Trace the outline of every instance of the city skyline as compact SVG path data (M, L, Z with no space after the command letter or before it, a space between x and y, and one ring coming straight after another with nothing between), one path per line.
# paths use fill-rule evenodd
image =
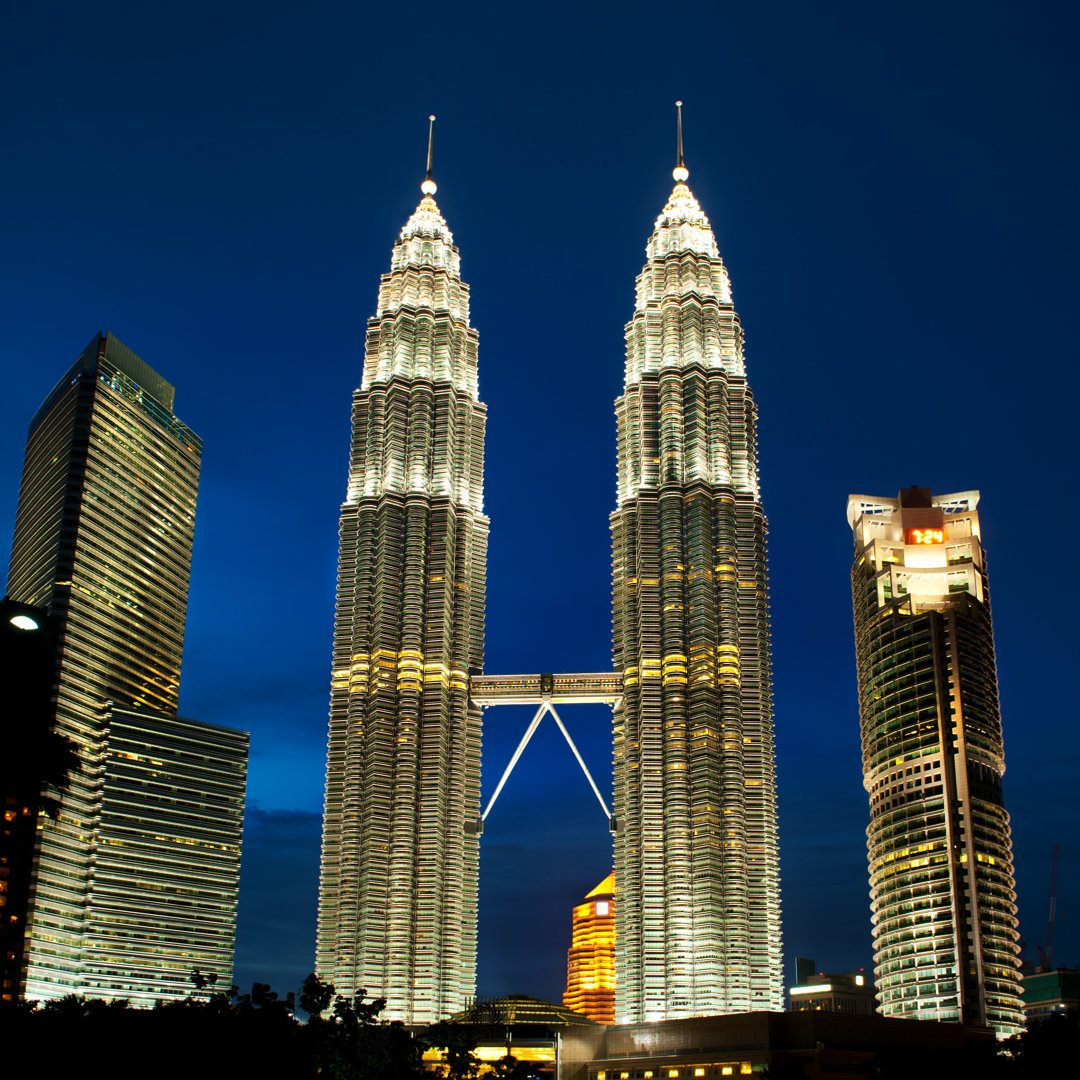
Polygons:
M1021 14L975 7L899 23L855 9L821 25L793 7L774 20L739 8L703 17L706 30L673 69L641 78L637 59L653 44L639 12L607 25L600 9L579 17L566 41L547 28L510 63L510 26L487 28L477 16L408 28L424 54L453 46L461 73L451 84L396 86L389 59L350 68L345 43L362 30L341 12L303 23L272 7L252 25L230 13L204 36L201 18L166 29L151 16L126 25L115 10L59 28L21 11L5 226L10 369L0 441L0 513L9 542L28 418L94 330L112 329L182 391L186 420L206 441L180 712L253 732L237 976L281 983L311 971L337 513L345 487L349 394L358 386L371 290L423 176L425 116L435 111L439 200L461 246L483 348L480 393L490 410L486 513L492 518L486 670L567 670L603 670L611 665L608 514L615 503L613 400L622 374L622 337L647 230L670 187L673 100L684 99L694 189L734 270L762 418L760 474L769 521L785 947L846 971L869 964L870 948L846 531L837 516L849 491L982 489L984 538L991 559L1006 746L1005 792L1015 828L1021 931L1030 948L1045 936L1052 844L1063 841L1057 955L1076 963L1080 942L1069 930L1080 872L1067 847L1077 812L1060 794L1079 773L1066 682L1076 635L1029 576L1032 508L1018 515L1015 491L1057 514L1067 536L1077 515L1064 489L1074 346L1065 312L1077 271L1067 258L1076 154L1060 140L1074 77L1064 58L1076 13ZM564 745L542 727L486 824L481 856L480 992L562 990L570 905L611 868L608 830ZM596 776L607 776L611 711L595 705L565 718ZM526 722L495 712L485 730L484 799ZM528 905L541 886L554 919L529 934L536 952L517 953L509 898ZM283 867L289 867L291 919L271 909ZM391 36L407 28L384 12L362 31ZM283 81L266 77L287 38L293 59ZM573 72L557 87L543 76L557 60ZM112 65L91 64L97 42Z

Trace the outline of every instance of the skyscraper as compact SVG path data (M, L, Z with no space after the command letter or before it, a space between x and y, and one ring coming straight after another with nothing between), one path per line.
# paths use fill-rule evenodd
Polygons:
M123 918L104 894L109 864L125 864L133 874L164 855L182 862L192 856L192 843L163 844L152 854L146 849L165 837L146 837L135 820L119 832L103 833L103 809L122 788L115 755L117 718L124 709L158 716L161 725L200 726L176 716L202 442L173 414L174 388L113 336L99 334L47 397L30 424L8 584L10 598L48 609L60 640L55 690L56 729L76 744L82 764L63 797L59 820L42 822L27 931L24 985L25 996L47 998L77 992L109 994L92 973ZM195 809L156 779L161 762L137 755L128 758L164 816L193 829ZM133 974L124 997L167 984L166 968L187 974L193 964L180 946L155 937L151 927L148 940L161 945L146 981ZM197 953L208 970L231 976L233 937L231 924ZM229 842L234 863L238 862L244 777L243 766L231 777ZM173 897L187 907L187 919L205 912L203 895L196 889ZM229 900L235 918L235 882Z
M846 512L855 537L852 582L865 787L871 800L868 851L877 994L883 1015L990 1025L1002 1036L1023 1030L1017 923L1009 819L1002 800L1003 743L985 556L980 544L977 491L935 496L914 486L893 499L851 495Z
M104 766L93 840L93 864L84 943L81 992L95 997L121 999L150 1007L156 1000L182 998L192 993L191 971L197 969L224 991L232 984L248 742L248 733L173 715L111 707L105 713Z
M346 995L362 990L388 999L386 1017L427 1023L463 1009L475 988L481 714L468 697L468 672L482 667L488 519L481 512L485 408L477 398L477 334L469 325L469 291L460 276L458 250L435 202L430 164L421 202L400 233L368 327L362 382L353 399L351 453L347 494L342 507L316 964L318 974Z
M619 893L616 923L616 1022L643 1021L783 1007L777 827L766 567L766 523L760 499L756 457L756 406L745 376L742 330L711 226L685 181L680 128L676 183L647 245L648 261L638 278L636 308L626 330L625 391L616 403L618 446L617 509L612 513L615 669L623 678L623 698L614 715L615 878Z
M586 895L583 903L574 906L572 914L572 940L568 955L567 989L563 997L563 1004L599 1023L610 1024L614 1022L615 978L614 950L615 934L615 890L614 875L610 874Z

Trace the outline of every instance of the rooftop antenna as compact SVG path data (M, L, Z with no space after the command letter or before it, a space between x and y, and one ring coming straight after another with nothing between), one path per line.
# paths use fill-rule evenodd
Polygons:
M676 167L673 171L673 177L676 181L681 183L686 181L689 175L684 163L683 144L682 117L682 109L683 101L676 101L677 115L677 163Z
M433 125L436 118L434 114L429 116L429 129L427 153L426 178L420 187L423 194L428 196L432 195L436 192L437 187L433 179Z

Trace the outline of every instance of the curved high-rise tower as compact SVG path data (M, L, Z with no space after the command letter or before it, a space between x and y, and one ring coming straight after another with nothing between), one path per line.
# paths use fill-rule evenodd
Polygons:
M488 520L481 511L485 408L477 396L477 334L469 325L469 291L460 278L458 249L433 198L430 158L424 196L394 245L390 271L382 277L376 313L368 324L362 383L354 395L348 488L340 519L340 547L318 927L317 974L348 996L362 989L389 1000L384 1017L426 1023L463 1009L475 989L478 838L473 824L479 814L481 711L468 701L468 673L482 666Z
M616 1023L783 1008L778 855L766 565L766 523L760 499L756 460L756 406L745 375L742 330L711 226L685 182L680 139L676 183L647 245L648 260L638 279L635 311L626 331L625 391L616 403L618 434L618 506L612 516L614 660L625 694L614 718L615 877L619 891L616 930Z
M871 804L867 836L877 998L883 1015L991 1026L1003 1037L1023 1031L1017 912L1009 817L1003 803L1004 750L985 552L981 546L976 490L937 496L913 486L894 499L851 495L846 513L855 538L852 582L865 789Z

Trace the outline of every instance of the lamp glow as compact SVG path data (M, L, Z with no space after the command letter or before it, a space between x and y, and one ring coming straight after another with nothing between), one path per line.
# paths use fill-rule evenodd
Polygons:
M40 628L38 622L31 617L23 614L19 614L14 616L9 620L11 624L20 629L25 630L36 630Z

